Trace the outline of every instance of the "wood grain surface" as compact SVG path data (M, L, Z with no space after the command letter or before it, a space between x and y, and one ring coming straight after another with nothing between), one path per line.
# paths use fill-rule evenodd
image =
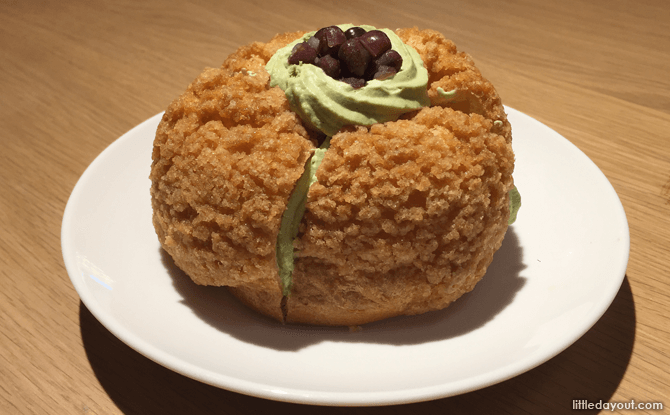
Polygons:
M559 414L590 411L571 411L573 398L614 402L663 402L665 410L614 411L618 413L670 413L670 284L670 6L665 0L547 0L517 0L319 1L136 1L0 0L0 414L256 414L290 410L296 413L417 414ZM99 153L130 128L161 111L207 66L217 66L235 49L253 40L267 40L278 32L313 29L346 21L393 28L414 26L439 30L474 58L484 75L495 84L505 103L549 125L586 153L607 176L623 203L630 225L631 253L625 280L613 303L599 322L567 350L533 370L497 385L455 397L408 405L364 408L315 407L269 401L222 390L191 380L153 363L118 340L98 322L80 301L66 273L61 253L60 233L64 207L78 178Z

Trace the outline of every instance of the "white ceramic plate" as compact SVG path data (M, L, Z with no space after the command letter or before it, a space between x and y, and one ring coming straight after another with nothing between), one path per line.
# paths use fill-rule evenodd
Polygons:
M518 111L507 108L513 128L516 159L515 182L520 190L523 204L516 222L510 229L487 274L475 290L444 310L419 316L396 318L364 326L361 330L282 326L245 309L222 288L196 286L163 255L152 226L148 179L154 135L161 113L137 126L108 147L85 172L74 189L65 210L62 228L62 247L66 268L83 303L107 329L138 352L174 371L206 383L237 392L275 400L322 405L381 405L422 401L459 394L492 385L532 369L564 350L592 327L613 301L625 274L629 250L629 233L625 213L615 191L600 170L577 148L553 130Z

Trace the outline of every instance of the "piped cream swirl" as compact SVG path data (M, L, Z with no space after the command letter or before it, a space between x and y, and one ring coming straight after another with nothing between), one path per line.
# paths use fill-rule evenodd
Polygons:
M310 64L289 65L288 58L295 44L305 41L316 32L310 32L276 52L265 67L271 75L270 87L278 86L284 91L292 110L298 114L304 122L331 137L345 125L369 125L396 120L404 113L430 105L427 90L428 74L419 55L414 48L406 44L390 29L379 29L386 33L391 41L392 48L402 56L403 62L399 72L386 80L372 80L358 90L345 83L334 79L325 74L321 68ZM342 30L346 30L354 25L338 25ZM368 31L376 28L366 25L362 27Z

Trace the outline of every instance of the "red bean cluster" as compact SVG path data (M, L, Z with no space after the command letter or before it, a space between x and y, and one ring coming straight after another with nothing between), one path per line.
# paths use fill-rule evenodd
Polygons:
M288 59L289 64L296 64L303 63L317 65L330 77L345 82L355 88L361 88L371 79L385 80L398 72L402 64L402 57L398 52L392 49L391 41L383 31L377 30L367 31L360 27L352 27L344 31L335 25L319 29L314 35L304 42L298 43L293 49Z

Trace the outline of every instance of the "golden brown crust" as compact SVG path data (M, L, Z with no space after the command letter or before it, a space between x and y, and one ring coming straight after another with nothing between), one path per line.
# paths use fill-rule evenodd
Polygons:
M228 287L230 292L243 303L247 306L261 313L278 321L283 322L285 319L282 303L284 298L281 290L273 281L269 281L265 286L251 284L243 286Z
M288 320L302 322L318 314L326 315L331 322L338 311L345 321L350 310L355 309L359 319L368 311L374 319L378 315L414 314L443 308L463 293L469 291L484 274L506 231L509 205L507 193L510 187L513 157L504 137L490 132L493 123L477 114L470 115L439 106L423 109L411 119L359 128L335 135L317 174L318 181L310 188L302 234L299 240L293 291L288 303ZM293 304L300 304L300 317L293 313Z
M268 87L269 76L263 66L276 50L302 34L294 33L277 36L269 44L255 43L239 49L218 69L207 69L167 111L157 131L151 177L155 227L162 245L197 284L233 286L233 293L251 307L278 320L299 323L335 325L355 325L401 314L416 314L443 308L473 288L485 273L507 230L508 198L514 164L510 127L497 91L481 75L470 58L437 32L401 28L396 33L419 52L430 74L428 90L432 106L407 115L397 121L365 127L347 127L335 135L317 174L318 181L310 188L299 240L293 289L282 311L275 250L280 220L293 187L314 147L301 121L290 111L282 90ZM455 99L446 100L437 90L459 90Z
M507 142L511 143L511 127L507 119L502 102L497 92L491 83L483 77L470 56L463 52L459 52L453 42L435 30L419 30L415 28L409 29L398 29L396 32L403 41L415 48L422 58L429 73L429 80L428 93L431 100L431 106L447 106L465 113L477 113L492 121L500 121L504 125L495 127L496 132L505 137ZM438 93L438 87L445 91L459 90L455 101L449 102Z
M289 108L282 91L268 86L269 75L264 69L265 61L287 41L285 36L267 44L258 43L242 48L230 57L221 68L205 70L188 88L186 92L169 106L158 128L154 145L151 179L153 221L161 244L179 266L198 284L257 287L261 290L273 285L279 290L275 256L275 243L282 215L293 187L314 147L299 119Z

